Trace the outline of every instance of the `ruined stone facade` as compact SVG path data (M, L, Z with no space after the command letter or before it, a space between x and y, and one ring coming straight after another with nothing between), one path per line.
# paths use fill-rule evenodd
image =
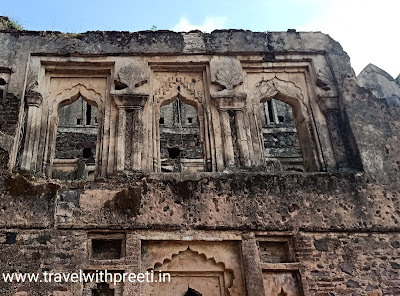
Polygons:
M274 32L264 33L227 29L206 34L201 32L177 33L168 31L122 32L90 32L76 35L54 32L0 31L0 141L1 153L0 264L2 272L66 272L106 270L113 272L163 271L172 274L170 283L7 283L0 281L0 295L231 295L337 296L342 295L400 295L400 274L399 113L400 83L373 65L369 66L356 79L347 55L338 43L323 33Z

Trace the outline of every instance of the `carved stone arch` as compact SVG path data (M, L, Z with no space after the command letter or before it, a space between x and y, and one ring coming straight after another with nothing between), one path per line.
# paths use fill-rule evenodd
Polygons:
M77 100L78 100L80 96L84 100L90 104L100 109L103 104L103 98L101 94L92 89L88 88L84 85L79 83L72 87L64 90L55 96L55 103L57 110L64 106L71 104Z
M58 113L59 109L64 106L69 105L77 101L80 97L89 104L98 108L98 123L99 121L96 149L95 164L96 170L95 175L99 175L99 164L101 163L100 156L102 123L104 100L103 96L98 92L81 83L78 83L71 87L63 89L62 91L55 95L52 106L50 106L51 112L51 116L48 123L49 129L49 140L47 145L49 153L45 164L46 168L45 171L46 175L50 177L52 175L54 156L55 158L55 152L57 133L59 120Z
M158 123L160 119L161 111L161 107L169 104L173 102L178 99L182 101L182 102L195 108L197 112L197 117L199 128L199 134L200 140L203 159L203 170L206 171L207 169L207 164L206 153L207 147L205 139L205 134L204 113L205 107L203 104L202 93L196 93L194 89L189 89L188 84L177 82L170 83L170 87L161 89L157 92L156 99L156 103L155 114L156 118L155 122ZM159 124L156 124L157 143L156 145L158 148L158 155L157 160L158 166L157 170L161 172L161 163L160 140L160 129Z
M283 102L291 106L292 110L293 118L296 127L303 158L304 164L306 171L314 171L318 170L318 158L315 140L312 129L312 115L310 114L306 104L302 89L292 82L283 80L276 77L272 79L259 81L254 87L256 95L260 103L273 99Z
M201 295L211 295L230 296L229 289L233 286L234 274L233 270L226 268L225 263L216 261L214 257L208 257L205 253L200 253L187 246L187 249L177 252L166 258L161 262L157 262L150 270L154 271L156 275L160 272L171 274L171 283L173 283L173 294L168 294L169 290L168 285L162 285L165 283L152 283L153 290L151 295L161 295L158 291L163 291L163 295L185 295L189 287ZM218 284L217 285L208 285L210 280ZM209 291L210 286L214 289Z
M159 107L161 107L169 104L173 102L177 99L181 100L182 101L186 104L190 105L194 107L199 111L199 101L189 92L184 88L180 88L182 89L180 91L176 90L172 90L166 93L165 97L161 98L160 97L160 102Z
M263 80L257 83L255 86L257 96L260 100L260 103L273 99L277 99L278 100L286 103L292 107L293 115L299 120L303 120L307 115L307 108L304 101L304 97L301 89L295 83L288 81L281 80L275 77L270 80Z

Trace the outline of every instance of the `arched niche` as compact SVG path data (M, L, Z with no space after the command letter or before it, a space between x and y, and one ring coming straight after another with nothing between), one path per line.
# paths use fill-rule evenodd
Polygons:
M301 89L292 82L281 80L276 77L270 80L262 80L255 85L255 92L260 104L261 103L274 99L286 103L292 108L292 113L299 140L300 147L303 157L304 167L306 171L315 171L319 170L317 160L318 158L312 130L312 121L305 103L304 96Z
M202 164L197 164L198 168L193 167L193 171L206 171L205 151L206 147L205 148L204 133L204 115L203 106L199 99L200 98L195 97L194 93L188 89L183 85L178 84L173 87L169 88L163 95L158 97L157 102L157 106L155 114L155 121L157 140L156 145L157 149L158 166L157 171L161 171L161 166L160 135L160 128L161 108L172 103L177 100L181 101L185 104L189 105L195 108L197 113L197 120L199 131L199 140L201 148L202 154Z
M63 107L71 104L75 102L80 98L84 101L98 109L98 125L96 146L95 159L95 176L99 175L99 166L101 154L100 152L101 146L101 136L104 99L101 94L92 89L86 87L85 85L78 83L72 87L63 90L54 97L50 106L50 115L48 124L49 138L47 146L48 156L46 161L47 165L45 171L47 176L51 177L54 163L56 145L57 133L59 122L59 110Z
M206 254L195 251L189 247L186 249L173 254L169 257L164 259L163 262L157 262L151 269L157 277L159 272L170 274L170 282L165 282L151 283L152 288L151 295L156 296L168 296L183 295L197 295L203 295L226 296L230 295L229 289L233 286L234 276L233 270L227 268L223 262L218 262L212 257L207 257Z
M92 89L88 88L84 85L79 83L72 87L64 90L56 95L53 104L53 108L59 109L64 106L73 103L81 97L89 104L98 108L101 109L103 104L103 99L101 94Z

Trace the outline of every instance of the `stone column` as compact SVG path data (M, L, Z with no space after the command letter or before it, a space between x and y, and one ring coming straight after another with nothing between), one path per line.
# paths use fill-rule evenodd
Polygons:
M330 137L334 153L339 171L349 168L349 164L347 151L346 146L344 142L343 134L341 128L341 116L339 110L331 110L324 112L326 118L328 129L330 133Z
M237 131L237 135L238 145L240 151L241 159L241 164L245 167L249 167L251 166L251 162L249 154L249 150L248 145L246 131L244 120L243 110L237 110L235 113L235 123Z
M225 167L227 168L235 166L234 148L231 128L229 111L233 111L235 119L234 129L236 129L238 153L240 156L241 165L248 168L250 165L249 151L245 129L246 129L243 111L247 95L243 93L232 90L226 90L226 89L215 94L211 94L214 103L218 109L220 115L222 136L223 140L224 151Z
M324 115L325 115L327 127L328 129L333 151L336 161L338 170L342 171L350 168L348 154L346 146L344 140L344 136L341 128L342 124L341 119L341 115L337 97L326 97L324 98L320 98L318 102Z
M126 268L125 272L129 273L133 273L146 272L141 267L141 240L136 234L132 233L126 233L126 251L125 260ZM132 283L128 281L124 283L123 296L139 296L141 293L141 283L135 282Z
M142 168L141 164L142 154L141 148L143 144L143 139L142 135L143 135L142 119L142 115L143 109L139 107L137 108L133 108L133 118L132 141L132 145L131 164L131 168L140 170Z
M278 115L277 108L275 100L272 99L271 101L271 105L272 111L274 122L275 124L279 124L280 123L279 120Z
M229 114L227 110L220 111L221 126L223 142L224 147L224 151L225 167L233 167L235 163L234 156L234 151L233 146L232 137Z
M40 107L43 99L40 93L34 92L28 92L25 97L27 108L26 126L25 135L25 139L24 148L21 161L21 169L28 170L36 170L36 161L38 150L38 143L39 139L38 135L40 130Z
M118 118L117 139L117 167L117 171L123 171L125 168L125 142L126 120L126 110L122 107L124 106L118 106Z
M257 243L255 237L253 233L244 234L241 246L242 251L243 265L244 272L246 285L247 295L258 296L265 296L265 291L263 282L263 278L260 259Z
M118 109L118 117L117 142L116 144L117 148L116 152L117 166L117 171L121 171L125 170L125 141L131 141L132 144L131 161L130 165L133 170L142 170L142 165L141 160L142 156L143 138L143 132L142 115L144 106L148 98L148 95L142 94L123 94L111 94ZM127 110L133 111L133 121L128 123L127 122ZM126 132L127 124L132 125L133 123L133 132L130 136Z

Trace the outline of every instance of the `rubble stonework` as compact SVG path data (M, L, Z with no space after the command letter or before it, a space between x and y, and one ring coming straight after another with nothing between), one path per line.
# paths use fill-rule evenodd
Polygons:
M397 80L375 66L369 65L355 78L349 58L338 43L325 34L317 32L254 32L239 30L218 30L208 34L199 32L177 33L170 31L61 33L57 32L0 31L0 194L0 272L93 272L100 270L135 273L160 270L171 273L171 283L75 283L71 282L11 283L0 282L0 295L222 295L285 295L289 296L400 295L400 240L399 141L400 87Z

